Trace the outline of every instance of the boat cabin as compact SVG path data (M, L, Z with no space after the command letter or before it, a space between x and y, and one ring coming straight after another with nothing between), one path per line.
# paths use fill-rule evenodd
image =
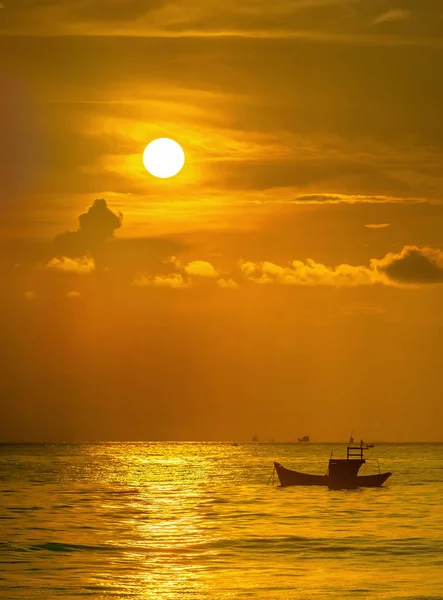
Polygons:
M328 470L329 479L331 485L339 487L350 486L355 480L362 465L366 463L364 456L364 451L368 447L361 445L351 445L347 447L347 454L346 459L333 459L331 454L331 458L329 459Z

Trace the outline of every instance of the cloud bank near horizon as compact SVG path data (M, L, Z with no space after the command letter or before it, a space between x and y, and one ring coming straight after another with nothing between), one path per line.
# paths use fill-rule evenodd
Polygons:
M317 285L343 287L375 285L412 286L438 285L443 283L443 250L436 248L407 245L399 252L388 252L381 258L370 258L368 265L339 264L335 266L329 266L309 258L305 260L296 259L284 264L277 264L271 261L254 261L242 259L239 263L239 273L243 282L251 282L262 285L276 284L284 285L312 286ZM106 246L115 244L114 232L121 227L123 216L114 214L103 198L94 202L87 212L79 216L79 230L72 232L67 232L56 237L53 248L53 256L46 264L47 269L67 273L94 274L97 256L102 262L102 268L107 269L109 278L113 277L112 260L107 262ZM168 287L178 289L212 280L221 288L237 288L241 283L238 279L237 264L231 264L228 268L220 269L211 262L197 257L184 264L177 256L161 257L164 271L150 272L144 269L134 273L135 267L130 260L120 266L136 287ZM385 229L386 223L380 228Z

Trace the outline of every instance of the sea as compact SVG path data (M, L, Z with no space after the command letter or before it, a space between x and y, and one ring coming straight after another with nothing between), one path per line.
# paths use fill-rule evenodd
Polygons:
M376 444L366 456L379 459L381 471L392 471L392 477L379 489L333 490L322 487L280 487L272 466L275 460L290 468L323 475L332 451L335 457L345 457L346 444L221 443L144 442L130 443L0 444L0 598L9 600L94 599L266 599L341 600L354 599L439 600L443 598L443 444ZM376 459L363 466L367 473L379 471Z

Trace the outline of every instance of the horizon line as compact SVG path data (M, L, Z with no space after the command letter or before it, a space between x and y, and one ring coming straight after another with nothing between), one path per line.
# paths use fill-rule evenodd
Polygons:
M255 441L251 440L238 440L234 439L214 440L172 440L151 439L149 440L82 440L56 441L52 440L42 441L4 441L0 440L0 445L47 445L94 444L145 444L149 443L180 444L196 444L200 443L209 444L231 444L235 443L240 444L295 444L305 446L316 444L350 444L349 440L319 440L307 442L300 442L296 440L259 440ZM429 441L425 440L411 440L409 441L377 441L363 442L376 445L385 444L443 444L443 440L440 441L434 440ZM358 441L353 444L359 445Z

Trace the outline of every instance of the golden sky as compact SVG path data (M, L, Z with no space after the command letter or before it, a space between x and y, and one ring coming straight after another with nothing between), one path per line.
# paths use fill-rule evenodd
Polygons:
M346 439L351 431L368 440L443 440L443 168L443 78L443 8L439 0L275 0L174 0L4 0L0 9L0 208L0 251L2 335L0 397L3 406L0 440L251 439L292 440L307 433L315 440ZM181 173L167 181L148 175L141 160L145 145L156 137L171 137L183 145L187 161Z

